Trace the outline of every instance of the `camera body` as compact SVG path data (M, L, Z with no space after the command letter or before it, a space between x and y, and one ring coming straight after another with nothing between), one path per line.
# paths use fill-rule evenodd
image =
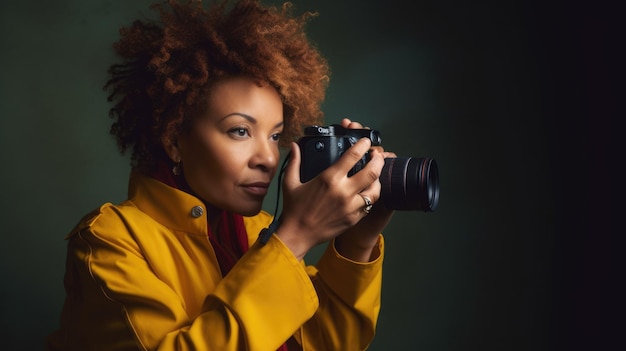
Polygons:
M348 129L338 125L332 125L328 126L310 126L305 128L303 137L298 141L301 151L301 162L300 177L302 182L307 182L323 171L338 160L343 154L348 149L360 139L365 137L370 139L373 146L381 145L381 139L378 131L365 129ZM350 176L356 173L362 169L370 159L368 153L360 160L355 165L350 171L348 175Z
M381 201L384 207L395 210L415 210L427 212L434 211L438 205L439 195L439 181L437 164L433 158L397 157L399 158L386 158L379 180L381 184ZM380 146L382 142L379 131L367 129L348 129L336 124L328 126L310 126L305 128L303 137L297 141L301 151L301 159L300 176L301 182L308 182L335 162L353 145L361 138L369 138L373 146ZM354 166L349 172L348 177L362 170L370 159L369 153L366 153Z

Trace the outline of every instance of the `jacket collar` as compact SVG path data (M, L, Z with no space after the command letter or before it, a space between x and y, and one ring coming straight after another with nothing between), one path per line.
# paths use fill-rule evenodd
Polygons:
M145 176L135 172L132 172L130 177L128 194L129 200L140 210L161 224L173 230L185 232L200 235L207 235L208 231L207 225L207 208L199 198L165 184L153 178Z

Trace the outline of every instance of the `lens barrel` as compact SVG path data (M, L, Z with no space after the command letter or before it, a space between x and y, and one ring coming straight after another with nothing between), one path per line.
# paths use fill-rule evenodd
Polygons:
M439 199L439 180L437 162L432 158L428 157L424 158L402 157L396 158L386 158L381 175L379 179L382 187L381 192L381 201L386 208L396 210L414 210L428 212L435 211L438 205Z

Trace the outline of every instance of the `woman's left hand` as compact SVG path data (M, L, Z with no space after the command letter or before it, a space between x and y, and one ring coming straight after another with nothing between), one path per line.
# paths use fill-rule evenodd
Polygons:
M340 254L349 259L360 262L369 262L377 257L378 251L373 250L377 243L379 235L389 222L394 212L383 207L381 203L376 202L369 213L363 212L363 217L358 223L341 234L335 240L335 247ZM359 123L344 118L341 122L341 126L352 129L361 129L364 127ZM362 190L362 194L380 193L381 186L379 181L377 181L367 188ZM383 154L383 158L396 157L395 153L385 152L381 146L374 146L371 152ZM375 196L377 200L381 196ZM364 210L366 204L364 199Z

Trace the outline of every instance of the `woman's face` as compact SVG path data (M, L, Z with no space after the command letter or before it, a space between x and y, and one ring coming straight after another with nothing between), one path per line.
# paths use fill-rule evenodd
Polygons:
M190 132L179 137L177 145L185 179L193 191L205 201L217 207L247 216L255 215L261 210L262 202L277 168L279 157L278 139L283 129L283 106L280 96L274 88L266 84L259 86L252 79L244 77L234 77L219 81L211 91L208 100L208 108L205 114L194 120Z

